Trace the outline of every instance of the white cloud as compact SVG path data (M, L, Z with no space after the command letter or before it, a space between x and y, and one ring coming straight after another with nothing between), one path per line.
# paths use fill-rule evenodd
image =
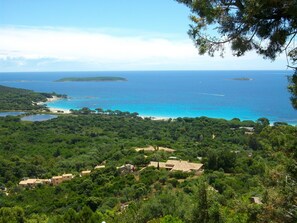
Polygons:
M108 34L94 30L90 31L64 28L57 28L11 27L0 27L0 63L8 64L7 61L16 61L15 66L20 66L24 68L28 63L31 70L41 69L50 70L61 69L65 63L65 69L71 69L71 64L80 64L74 69L97 70L125 70L184 69L281 69L285 67L285 63L277 64L272 64L268 61L264 61L253 53L241 58L235 58L229 54L223 59L219 57L211 58L207 56L199 56L190 39L178 40L166 37L140 36L123 36ZM6 69L14 69L7 65ZM250 67L253 62L254 68Z

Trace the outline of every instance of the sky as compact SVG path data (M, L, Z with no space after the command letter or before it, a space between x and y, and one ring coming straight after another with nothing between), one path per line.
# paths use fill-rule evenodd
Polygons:
M247 53L244 57L235 58L228 49L223 59L218 55L213 57L199 55L187 33L190 23L189 16L191 10L173 0L115 0L111 1L103 0L0 0L0 72L43 71L102 71L109 70L113 71L122 70L282 70L286 69L286 57L282 55L274 61L266 60L254 52Z

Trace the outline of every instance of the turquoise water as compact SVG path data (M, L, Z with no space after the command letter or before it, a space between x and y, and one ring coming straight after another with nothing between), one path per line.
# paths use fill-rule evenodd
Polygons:
M35 114L37 115L32 115L26 116L21 118L22 121L30 121L34 122L41 121L45 121L53 119L59 117L56 115L40 114Z
M231 119L235 117L245 120L255 120L261 117L266 117L273 122L278 121L283 121L293 124L297 124L297 111L292 108L289 100L290 96L287 90L288 81L287 76L292 75L293 71L136 71L130 72L126 71L124 72L64 72L48 73L44 72L28 73L0 73L0 84L8 86L29 89L42 92L55 92L69 95L69 99L48 103L48 106L63 109L78 109L83 107L96 108L136 112L143 116L176 117L194 117L205 116L219 118ZM54 82L52 81L65 77L88 77L91 76L117 76L125 78L129 80L125 82ZM253 80L247 81L233 80L242 77L250 78Z

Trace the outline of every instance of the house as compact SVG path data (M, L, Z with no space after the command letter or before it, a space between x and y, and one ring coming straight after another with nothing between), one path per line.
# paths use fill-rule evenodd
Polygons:
M53 185L55 186L63 182L63 180L62 176L53 176L51 179L52 186Z
M86 171L81 171L81 172L80 176L85 176L90 175L91 171L89 170L84 170Z
M36 183L36 179L25 179L19 182L20 187L21 186L26 187L33 187L37 184L34 183Z
M50 182L50 180L48 179L32 179L26 178L19 182L19 185L25 187L34 187L38 185L45 184L49 184Z
M67 181L71 180L74 176L71 174L64 174L61 176L55 176L51 178L51 182L53 186L54 184L54 186L59 184L65 181Z
M171 153L175 152L175 150L170 148L163 147L159 147L147 146L149 147L142 148L138 148L134 149L138 152L141 151L147 152L162 151Z
M157 168L164 168L168 170L169 171L173 171L192 172L201 172L202 170L203 164L199 163L192 163L187 161L177 160L169 160L165 162L150 162L149 166L153 166Z
M50 182L50 179L37 179L35 183L38 184L50 184L51 180Z
M257 197L251 197L250 200L252 203L257 204L263 204L261 200L261 198Z
M63 174L62 177L63 181L67 181L72 179L74 176L71 174Z
M135 166L131 164L124 164L126 165L121 165L123 166L116 168L119 169L122 174L130 173L134 172L135 168Z

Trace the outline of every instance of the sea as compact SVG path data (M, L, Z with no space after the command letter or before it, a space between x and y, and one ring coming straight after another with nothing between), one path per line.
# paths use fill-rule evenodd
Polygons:
M99 108L106 110L117 110L135 112L142 116L171 118L184 117L199 117L204 116L214 118L250 120L256 120L262 117L266 117L272 122L286 122L293 125L297 125L297 111L292 108L290 100L290 94L287 89L289 76L293 74L292 70L270 71L245 70L229 71L116 71L80 72L34 72L0 73L0 85L33 90L39 92L54 92L68 95L67 99L57 101L46 104L50 107L64 109L79 109L85 107L92 109ZM109 76L124 77L128 81L104 82L54 82L58 79L68 77L95 77L98 76Z

